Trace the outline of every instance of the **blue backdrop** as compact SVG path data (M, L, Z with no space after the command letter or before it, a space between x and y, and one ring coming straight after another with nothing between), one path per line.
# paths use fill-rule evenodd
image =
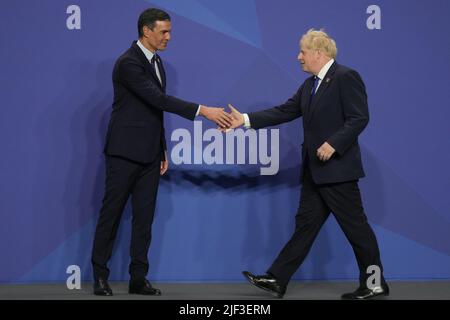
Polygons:
M137 37L136 19L142 10L153 5L166 10L172 15L173 34L167 50L161 54L166 66L169 94L208 105L224 105L231 103L244 112L279 104L292 95L308 75L301 71L297 59L299 37L310 28L324 28L337 41L339 62L359 71L366 83L371 120L360 139L367 177L360 182L367 215L377 235L387 279L450 278L450 151L449 100L450 43L448 39L450 2L446 0L378 1L209 0L169 1L118 0L32 1L17 0L0 3L0 100L2 112L0 118L0 282L62 281L67 278L67 265L80 265L84 281L91 279L90 255L94 230L103 195L104 169L102 150L112 99L111 71L115 60ZM160 187L153 239L150 250L150 279L162 281L241 281L241 270L264 272L291 234L299 197L300 144L303 138L301 120L279 127L279 172L275 175L260 175L261 164L172 164ZM295 279L354 279L358 273L352 249L331 215L304 264L295 275ZM128 206L123 217L111 264L112 280L127 280L131 214ZM183 127L194 135L194 123L169 114L166 118L166 135L171 149L179 142L169 139L174 131ZM370 5L378 5L380 29L369 29L366 22L371 19ZM80 10L80 29L67 28L75 21L69 5L77 5ZM203 131L214 126L203 122Z

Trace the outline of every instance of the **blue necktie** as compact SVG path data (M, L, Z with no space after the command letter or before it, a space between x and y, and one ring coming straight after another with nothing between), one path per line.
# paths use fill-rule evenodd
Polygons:
M320 80L319 77L315 76L314 79L314 83L311 93L310 102L310 106L314 97L315 96L319 81Z

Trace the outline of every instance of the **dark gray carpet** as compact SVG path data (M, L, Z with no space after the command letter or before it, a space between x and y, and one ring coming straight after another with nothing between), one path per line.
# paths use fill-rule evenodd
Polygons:
M163 294L159 297L149 297L137 295L131 295L127 293L128 287L128 282L110 282L114 295L111 297L99 297L92 294L92 283L82 283L81 290L68 290L65 283L43 284L0 284L0 300L92 300L96 299L109 300L149 299L154 300L268 300L274 298L264 291L242 282L236 283L153 283L154 286L161 289ZM450 300L450 280L440 281L389 281L391 295L386 299L393 300ZM315 281L291 282L284 299L291 300L332 300L339 299L342 293L353 291L357 286L356 282Z

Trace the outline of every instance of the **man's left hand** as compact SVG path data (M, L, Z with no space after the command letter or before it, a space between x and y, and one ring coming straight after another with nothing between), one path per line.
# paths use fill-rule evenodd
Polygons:
M161 161L160 168L160 174L161 176L165 174L165 173L168 169L169 163L167 155L167 151L165 151L165 160Z
M331 145L326 142L317 150L317 156L320 160L324 162L329 160L333 154L334 154L335 150Z

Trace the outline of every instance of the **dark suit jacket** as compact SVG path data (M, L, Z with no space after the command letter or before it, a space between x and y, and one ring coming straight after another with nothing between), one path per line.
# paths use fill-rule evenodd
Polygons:
M294 96L280 106L257 112L249 113L251 127L255 129L275 125L293 120L303 115L304 142L302 146L302 177L304 170L304 165L307 159L314 182L319 184L341 182L355 180L365 176L358 141L358 136L366 126L369 120L367 97L364 84L359 74L353 70L334 62L323 79L310 105L310 98L314 80L313 76L307 79L300 87ZM320 161L316 154L318 148L326 141L337 151L327 162Z
M160 74L162 79L162 85L158 79L154 69L134 40L129 49L119 57L115 64L112 77L114 92L113 110L109 124L104 151L107 155L123 157L141 163L150 163L166 149L163 121L163 111L174 113L193 121L199 105L184 101L165 94L166 79L164 69L161 62Z

